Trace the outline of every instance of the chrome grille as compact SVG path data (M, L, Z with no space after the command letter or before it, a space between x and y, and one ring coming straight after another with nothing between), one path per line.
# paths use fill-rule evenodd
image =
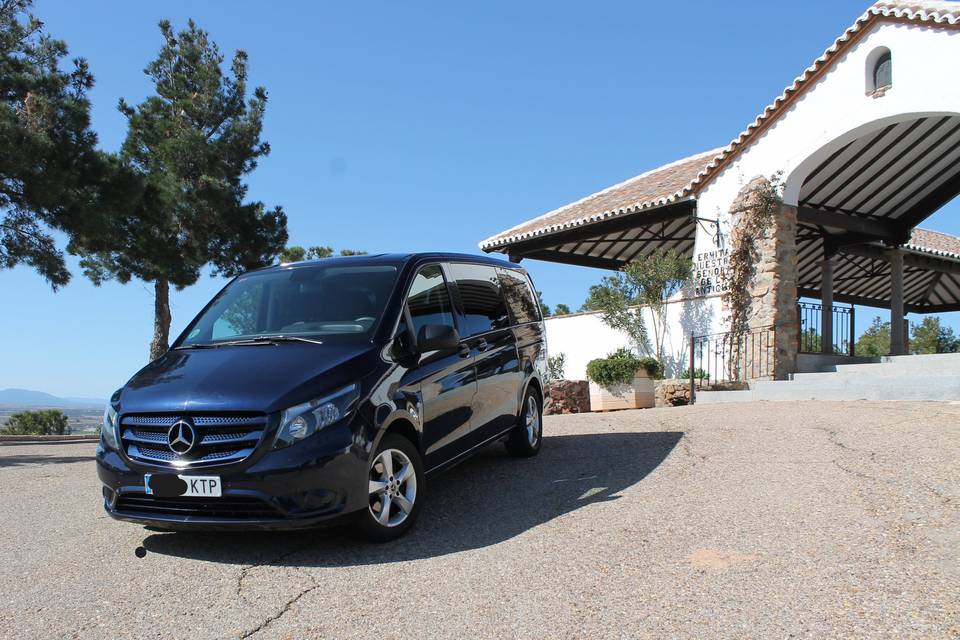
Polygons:
M134 429L130 432L132 435L130 439L135 441L147 443L156 443L166 445L167 441L167 432L155 432L139 430Z
M129 458L162 466L191 467L240 461L252 454L262 437L267 425L267 417L263 415L213 415L164 414L160 415L122 415L120 421L121 441ZM168 447L168 432L173 425L182 418L193 425L196 440L192 449L185 455L177 454Z

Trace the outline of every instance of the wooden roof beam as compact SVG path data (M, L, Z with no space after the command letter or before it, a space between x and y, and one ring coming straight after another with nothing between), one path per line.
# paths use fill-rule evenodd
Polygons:
M935 272L960 275L960 261L946 259L918 254L908 249L904 249L904 266ZM889 257L886 250L882 247L874 245L841 246L838 250L843 253L860 256L883 261L888 261Z
M905 235L901 226L881 220L855 216L843 213L801 206L797 210L798 222L800 223L833 229L839 229L845 232L874 238L898 244L906 242L909 236L909 230Z

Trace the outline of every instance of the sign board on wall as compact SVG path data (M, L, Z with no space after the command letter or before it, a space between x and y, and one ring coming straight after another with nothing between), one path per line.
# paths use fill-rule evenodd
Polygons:
M709 251L700 252L695 255L694 268L695 296L706 296L712 294L725 292L729 287L729 250L725 237L720 246Z

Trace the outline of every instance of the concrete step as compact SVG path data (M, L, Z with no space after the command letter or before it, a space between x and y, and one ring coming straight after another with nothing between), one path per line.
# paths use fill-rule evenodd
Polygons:
M697 391L696 398L696 404L724 403L743 402L748 402L753 400L753 390L739 390L737 391Z
M829 371L834 371L836 366L842 364L857 364L864 363L879 362L880 358L860 356L855 357L821 354L800 353L797 357L797 371L805 373Z
M933 354L925 355L884 357L880 362L830 365L836 370L795 374L790 381L754 381L749 391L702 391L697 394L697 403L740 402L766 400L926 400L941 401L960 400L960 354Z
M911 376L868 377L864 376L840 376L830 379L783 381L758 381L752 386L753 400L798 400L809 399L832 400L960 400L960 375Z
M824 372L819 372L799 373L793 374L792 379L794 381L806 381L827 380L835 378L838 374L834 371L826 371Z
M960 362L960 353L944 353L940 354L905 355L899 356L885 356L881 358L881 363L888 363L899 364L904 363L909 364L924 363L928 364L935 363L939 363Z
M861 379L865 380L874 379L904 378L917 377L953 376L960 375L960 363L956 366L934 366L905 368L892 365L879 364L875 365L862 365L869 368L859 368L853 369L839 366L835 372L798 373L793 375L792 380L799 382L807 382L849 379Z
M909 363L905 362L870 364L840 365L836 366L836 374L869 375L901 375L905 376L916 375L935 375L939 374L950 375L960 375L960 359L952 361L925 361Z

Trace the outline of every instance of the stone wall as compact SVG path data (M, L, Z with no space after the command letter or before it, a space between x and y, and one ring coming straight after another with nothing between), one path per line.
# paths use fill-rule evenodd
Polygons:
M655 396L655 407L665 407L686 405L690 403L690 380L668 379L656 381Z
M786 379L790 373L795 372L798 347L797 283L798 273L796 244L797 212L795 207L781 205L779 213L773 217L773 222L758 240L757 245L760 255L750 282L751 301L747 314L748 326L752 329L774 327L774 344L770 347L772 354L762 354L774 361L772 374L775 379ZM732 225L737 226L744 216L751 214L754 205L751 195L756 186L767 180L758 176L742 189L731 207Z
M590 412L589 385L587 381L575 380L554 380L547 383L544 407L544 414L549 415L578 413L585 413Z

